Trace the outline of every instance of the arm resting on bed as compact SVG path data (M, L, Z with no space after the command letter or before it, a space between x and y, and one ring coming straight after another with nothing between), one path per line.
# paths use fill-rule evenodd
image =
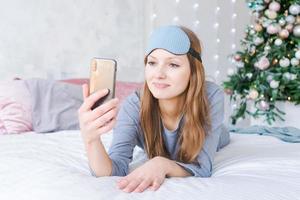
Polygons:
M112 172L112 162L107 153L102 143L99 138L99 141L96 141L92 143L86 144L85 145L85 146L90 167L93 172L93 175L97 177L106 176L110 176Z
M192 174L191 174L182 167L176 163L176 161L171 160L167 158L158 156L159 157L155 157L155 158L160 166L162 167L162 170L164 170L167 177L183 177L192 176Z

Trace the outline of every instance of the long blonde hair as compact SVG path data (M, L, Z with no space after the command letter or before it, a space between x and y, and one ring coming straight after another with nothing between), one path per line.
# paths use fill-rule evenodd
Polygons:
M189 54L187 54L190 65L191 73L188 86L182 95L185 99L182 111L184 118L183 123L179 132L179 136L178 140L179 144L176 160L183 162L190 163L194 162L196 158L203 146L207 131L210 129L211 125L209 111L209 106L206 93L205 76L204 68L201 62ZM141 108L140 115L141 125L144 135L144 140L145 150L149 158L152 158L156 156L161 156L170 158L169 152L167 150L163 140L162 131L161 113L159 108L158 99L154 98L147 85L145 82L141 97ZM196 51L201 53L201 49L200 42L196 35L192 31L185 27L180 27L188 36L191 42L191 47ZM144 61L146 66L147 60L147 55Z

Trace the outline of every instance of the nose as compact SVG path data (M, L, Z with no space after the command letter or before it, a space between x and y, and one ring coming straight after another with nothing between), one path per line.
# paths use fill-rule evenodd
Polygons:
M166 70L164 66L160 64L161 65L157 66L155 74L156 78L161 79L166 78L166 71L164 70Z

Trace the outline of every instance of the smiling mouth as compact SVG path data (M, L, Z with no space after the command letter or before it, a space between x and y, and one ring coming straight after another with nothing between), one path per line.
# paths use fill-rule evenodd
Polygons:
M154 86L159 89L163 89L169 87L170 85L169 84L159 83L153 83Z

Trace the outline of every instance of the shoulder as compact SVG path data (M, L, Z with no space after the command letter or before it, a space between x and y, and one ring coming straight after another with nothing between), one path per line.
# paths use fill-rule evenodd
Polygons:
M138 122L139 120L140 104L139 91L135 91L126 97L122 102L120 106L120 110L119 115L126 115L131 118L135 121Z
M140 107L140 97L139 90L137 90L133 92L125 98L121 105L122 106L126 106L133 109L138 109L139 111Z
M213 102L222 100L223 102L224 98L224 93L222 88L218 85L217 84L210 81L207 81L205 82L206 86L206 90L207 98L209 102Z

